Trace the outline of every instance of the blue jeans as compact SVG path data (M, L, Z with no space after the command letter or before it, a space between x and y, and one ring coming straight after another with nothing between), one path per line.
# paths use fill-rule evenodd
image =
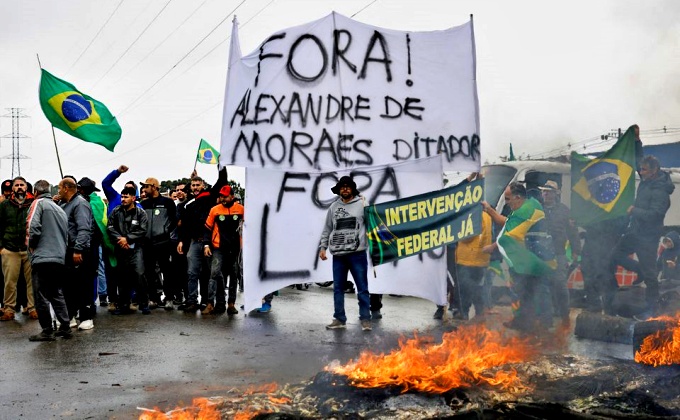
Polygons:
M97 289L98 295L107 295L107 281L105 273L105 267L102 249L101 246L98 251L99 253L99 263L97 273Z
M344 285L348 277L348 272L351 272L356 288L359 307L360 320L371 320L370 303L370 296L368 290L367 270L368 270L367 256L366 251L359 251L353 253L341 255L333 256L334 309L334 318L344 323L347 321L344 306Z
M192 240L187 253L186 252L188 267L188 291L187 304L198 304L199 281L201 284L201 294L202 296L201 303L207 303L209 299L208 283L210 270L209 265L209 258L204 257L203 243L201 242Z
M514 281L514 288L519 300L519 308L516 312L513 321L520 329L527 331L533 331L538 325L549 329L553 323L552 316L553 312L551 288L551 275L535 276L521 274L511 271L511 274Z

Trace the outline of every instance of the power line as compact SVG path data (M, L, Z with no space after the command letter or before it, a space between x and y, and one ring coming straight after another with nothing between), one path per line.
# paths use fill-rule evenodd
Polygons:
M361 9L350 16L351 19L369 7L373 4L377 2L379 0L373 0L373 1Z
M231 35L228 36L205 54L186 69L174 79L170 82L172 82L183 75L215 51L219 47L231 38ZM254 19L263 11L271 5L276 0L272 0L262 8L254 15L244 23L239 25L239 29L241 29Z
M173 0L168 0L167 2L148 24L138 36L118 58L100 78L94 83L93 88L115 67L118 63L130 50L145 33L156 20L168 6Z
M215 102L211 105L183 122L171 128L165 132L145 142L137 144L135 148L131 150L125 152L119 153L115 156L110 159L99 161L95 164L88 166L82 167L79 169L87 169L95 166L99 166L101 163L119 159L120 157L134 152L138 152L139 148L147 145L173 132L179 128L187 124L197 118L203 115L208 111L213 108L219 105L223 102L223 97L221 99Z
M68 69L65 74L68 74L79 61L92 45L106 27L110 21L116 13L122 4L126 0L121 0L105 22L89 43L81 53L72 65Z
M585 153L588 149L604 147L611 145L619 138L617 133L613 135L591 137L584 140L568 144L568 145L547 150L533 155L536 158L540 158L553 157L570 153L572 151L576 151L580 153ZM672 136L680 134L680 128L672 128L664 127L662 128L645 130L641 130L641 138L645 139ZM582 145L582 151L577 150L581 147ZM617 130L611 130L615 132Z
M118 114L120 115L124 114L128 110L142 98L171 72L185 59L201 44L231 16L240 6L244 4L248 0L243 0L236 7L226 16L206 35L188 52L176 63L172 67L141 94L136 98L124 109Z
M117 84L147 59L171 37L175 33L200 9L208 2L208 0L204 0L200 5L191 12L188 16L157 45L144 57L136 64L131 68L122 76L112 84Z

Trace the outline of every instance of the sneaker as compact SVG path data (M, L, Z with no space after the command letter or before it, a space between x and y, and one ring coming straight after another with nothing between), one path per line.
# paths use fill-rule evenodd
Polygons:
M107 307L109 303L108 304L108 299L107 295L99 295L99 303L101 307Z
M139 305L136 303L132 303L129 305L129 309L132 311L137 311L139 309Z
M272 309L271 304L267 303L264 303L260 309L259 307L256 311L259 313L269 313L271 310Z
M79 330L90 330L94 328L94 324L92 320L85 320L80 323L78 327Z
M143 315L149 315L151 314L151 310L150 306L146 306L142 308L141 311Z
M60 328L55 334L56 337L61 337L65 339L71 339L73 336L72 330L69 326L68 329L62 329Z
M232 315L238 314L238 310L235 308L234 304L229 304L227 310L227 314Z
M365 331L371 331L372 329L371 323L370 320L362 320L361 322L362 330Z
M445 310L445 306L440 306L438 305L436 310L433 316L433 318L439 320L443 319L443 317Z
M108 311L111 312L115 312L117 309L117 304L113 302L110 302L108 306Z
M164 309L170 311L170 310L174 310L173 301L169 299L165 301Z
M214 309L214 307L212 303L208 303L205 308L201 312L201 314L206 315L211 314Z
M382 315L380 310L375 310L377 311L372 311L371 316L372 319L382 319L383 316Z
M326 329L344 329L346 328L346 324L334 318L330 325L326 325ZM362 322L362 328L363 326L363 320ZM369 327L370 329L370 324Z
M72 327L73 328L78 326L78 324L75 317L71 318L71 319L68 327Z
M185 304L183 300L179 299L177 299L173 301L173 304L176 306L181 306ZM179 307L178 310L181 310Z
M187 304L183 309L184 312L196 312L199 308L200 307L196 304Z
M222 314L226 312L227 310L227 306L226 308L225 304L216 304L216 305L212 311L211 314Z
M152 310L153 309L157 309L159 307L158 303L157 303L153 301L149 301L148 308L148 309Z
M36 310L35 309L31 309L28 313L29 319L33 320L37 320L38 318L38 314Z
M50 328L51 329L43 329L40 334L33 335L29 337L29 341L35 342L50 341L55 341L55 335L54 331Z
M9 310L6 311L5 310L2 316L0 316L0 321L10 321L15 319L15 313Z

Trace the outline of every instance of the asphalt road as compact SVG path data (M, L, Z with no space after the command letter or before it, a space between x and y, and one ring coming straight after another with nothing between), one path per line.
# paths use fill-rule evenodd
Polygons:
M432 318L435 307L432 303L418 298L384 296L383 320L375 322L373 332L362 332L358 318L358 305L354 294L346 294L347 330L328 331L324 326L332 320L332 290L312 284L309 289L297 290L286 287L273 302L273 311L267 314L244 314L242 310L236 316L188 314L178 311L153 310L151 315L111 316L105 308L98 308L94 330L76 332L73 339L39 343L29 342L27 337L40 331L39 323L21 315L14 321L0 323L0 419L92 418L131 419L139 417L139 407L170 409L191 403L192 398L223 395L226 390L270 383L296 383L311 378L333 359L345 363L365 349L388 351L396 346L400 335L412 336L413 331L441 333L443 323Z
M39 343L29 342L27 337L40 331L39 323L21 315L14 321L0 323L0 419L48 419L52 418L95 419L137 419L141 413L137 407L159 408L165 411L190 404L193 398L225 395L228 390L272 383L297 383L310 379L333 360L345 363L362 351L387 352L396 347L401 336L412 337L415 330L421 335L430 334L436 338L460 322L449 319L439 321L432 318L435 308L431 302L417 298L384 296L383 319L374 322L372 332L362 332L358 317L358 305L354 294L346 294L347 329L330 331L324 328L332 319L332 289L312 284L307 290L283 289L273 302L273 311L267 314L212 315L155 309L151 315L112 316L105 308L98 308L94 330L75 332L73 339ZM576 339L570 334L564 351L596 358L632 358L631 346ZM510 307L498 305L487 319L489 328L499 328L502 322L510 319ZM572 308L572 320L580 310Z

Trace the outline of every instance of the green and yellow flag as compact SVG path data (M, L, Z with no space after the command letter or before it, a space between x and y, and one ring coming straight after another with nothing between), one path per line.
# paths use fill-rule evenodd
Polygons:
M45 115L53 126L73 136L85 141L101 145L110 151L113 151L122 134L122 130L116 119L110 112L105 105L87 95L80 92L71 84L54 76L42 68L42 73L39 92L40 105Z
M521 207L511 213L498 237L497 243L499 250L512 270L521 274L539 276L552 273L556 267L555 255L552 249L552 240L541 226L545 220L545 214L539 202L533 198L528 198Z
M618 140L612 148L596 159L590 159L575 152L571 156L571 176L572 182L571 205L571 216L578 225L585 226L626 215L628 207L634 203L636 158L635 151L635 133L632 126Z
M220 153L215 149L206 141L202 138L198 150L197 161L202 163L209 164L218 164Z
M369 252L374 266L413 256L480 234L482 230L482 208L480 204L483 198L484 180L477 181L400 199L364 207L364 218L366 225Z

